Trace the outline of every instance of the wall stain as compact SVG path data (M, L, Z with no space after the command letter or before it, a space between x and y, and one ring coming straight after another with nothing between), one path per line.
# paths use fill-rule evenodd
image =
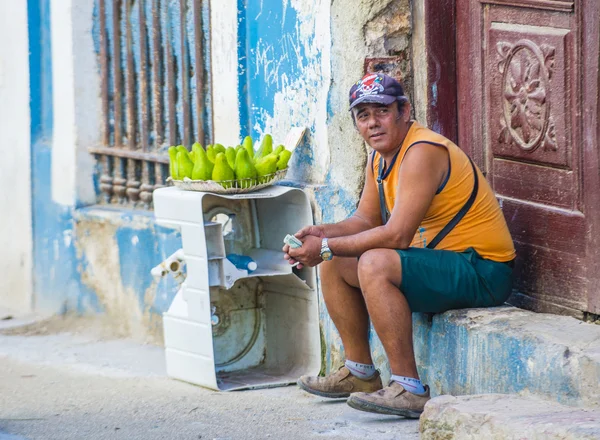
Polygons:
M115 334L146 342L162 344L162 314L176 293L176 287L170 279L153 280L149 273L151 268L165 258L179 246L177 233L173 231L165 237L169 250L162 249L160 236L155 229L151 216L113 210L90 209L78 214L75 223L75 243L78 259L85 263L79 266L81 281L86 287L94 291L103 314L114 326Z

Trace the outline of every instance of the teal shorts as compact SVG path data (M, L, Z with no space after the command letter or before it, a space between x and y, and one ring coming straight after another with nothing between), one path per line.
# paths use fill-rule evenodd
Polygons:
M397 250L401 260L402 270L402 280L399 287L409 303L412 312L438 313L453 309L499 306L507 300L512 291L512 262L504 263L484 259L472 248L459 252L421 248L409 248L404 250Z

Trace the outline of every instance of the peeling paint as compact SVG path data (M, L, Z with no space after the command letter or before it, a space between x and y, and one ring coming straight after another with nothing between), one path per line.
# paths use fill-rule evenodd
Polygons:
M341 221L353 214L357 207L359 198L354 194L351 193L340 187L331 184L316 191L316 200L322 210L322 223L332 223Z
M350 0L343 2L300 0L265 0L250 2L229 0L227 13L211 15L206 7L204 19L230 20L229 27L237 27L237 36L207 45L206 60L219 58L216 47L229 47L238 59L222 58L222 66L236 67L237 77L221 78L217 64L208 69L212 82L231 92L215 104L215 134L224 133L232 137L249 133L256 139L270 132L277 143L282 142L291 126L306 126L308 133L293 155L288 179L304 186L310 195L316 222L331 222L343 220L354 212L362 189L368 150L354 128L348 111L347 92L351 84L362 75L364 57L406 53L402 72L410 83L410 5L408 0ZM129 210L61 207L51 201L51 151L48 143L39 142L34 146L33 186L34 190L36 299L54 309L102 312L113 318L128 332L144 337L160 339L160 314L166 310L176 291L174 283L166 278L155 282L148 270L181 246L178 232L155 226L151 215ZM326 362L328 368L344 360L344 354L340 339L320 297L323 338L327 341ZM178 3L168 2L161 7L161 21L178 23ZM384 369L385 356L375 333L370 332L375 361ZM170 38L178 60L182 44L180 34L172 29L163 36L163 44ZM138 69L138 13L134 10L131 19L134 24L135 65ZM97 26L90 31L97 52L99 34ZM40 112L51 116L52 106L46 102ZM213 36L217 37L216 22L211 22ZM181 122L181 102L177 102L178 118ZM112 16L112 4L107 2L107 13ZM51 124L44 137L52 138ZM51 65L44 73L51 79ZM228 125L230 117L240 120ZM233 105L238 107L235 112L227 111ZM184 23L190 36L190 23ZM237 14L230 12L233 5Z
M74 232L70 229L63 231L64 246L67 248L71 246L73 236L72 238L72 234Z
M326 128L328 87L330 74L329 65L329 2L300 0L285 2L266 0L259 5L247 4L247 15L257 17L256 21L245 24L246 45L250 48L246 62L249 74L247 91L249 106L248 123L254 138L261 138L267 133L272 133L276 143L282 142L290 128L297 126L309 127L312 153L304 153L301 159L291 163L291 170L288 177L309 182L321 182L328 165L327 134ZM298 164L309 158L312 165L296 172L294 163ZM280 22L282 27L271 25Z
M586 324L571 318L531 313L511 307L500 307L487 309L456 310L437 315L430 319L426 314L413 314L413 322L416 358L422 378L430 384L435 395L444 394L458 395L488 393L528 393L541 395L568 405L598 404L598 387L590 384L597 384L600 376L598 360L590 362L597 367L589 369L584 365L597 351L598 334L593 327L583 328Z
M76 245L78 259L86 263L80 269L82 284L94 292L105 315L113 322L118 333L142 340L161 343L162 339L161 314L167 309L177 290L176 282L168 279L157 281L150 276L149 270L181 246L179 232L174 230L155 226L151 214L104 209L86 209L78 212L76 216Z

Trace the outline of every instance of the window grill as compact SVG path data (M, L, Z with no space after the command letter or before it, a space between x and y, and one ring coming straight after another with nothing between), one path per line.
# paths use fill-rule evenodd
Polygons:
M204 0L96 0L94 38L100 66L102 111L101 144L88 149L97 159L100 203L125 205L150 209L152 205L152 191L165 185L168 174L168 160L167 147L182 144L188 147L196 140L205 145L205 134L208 130L207 123L208 95L206 91L206 68L204 47L208 47L203 24L208 13Z

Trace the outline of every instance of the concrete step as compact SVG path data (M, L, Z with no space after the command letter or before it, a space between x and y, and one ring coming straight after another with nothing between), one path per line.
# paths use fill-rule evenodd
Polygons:
M415 353L422 379L431 386L434 395L467 395L497 393L504 394L528 393L571 406L600 406L600 326L579 321L570 317L546 314L539 314L507 306L487 309L456 310L433 316L420 314L414 316Z
M420 419L421 440L479 440L483 439L498 440L584 440L600 439L600 410L587 408L575 408L529 396L525 397L512 395L491 394L458 397L446 396L437 397L429 401Z

